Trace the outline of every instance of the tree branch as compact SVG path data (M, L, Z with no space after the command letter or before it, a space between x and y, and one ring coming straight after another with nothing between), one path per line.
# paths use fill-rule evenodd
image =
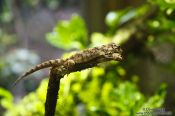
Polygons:
M60 79L65 76L64 75L68 74L72 72L80 71L84 69L91 68L98 65L100 63L106 62L112 60L122 61L122 58L121 53L116 53L116 51L113 51L113 54L112 52L108 52L110 53L106 55L100 55L94 58L80 62L78 62L72 65L65 65L68 63L66 62L62 65L64 66L56 67L52 67L50 73L50 77L48 87L46 100L45 107L45 116L54 116L57 100L58 96L58 92L60 84ZM97 52L93 52L94 49L89 49L90 53L94 53L95 54ZM118 49L117 51L121 50L121 48L116 48ZM82 54L84 53L86 52L82 52ZM111 50L110 46L109 49ZM109 51L104 51L107 52ZM101 47L100 49L102 49ZM88 56L87 54L86 56Z

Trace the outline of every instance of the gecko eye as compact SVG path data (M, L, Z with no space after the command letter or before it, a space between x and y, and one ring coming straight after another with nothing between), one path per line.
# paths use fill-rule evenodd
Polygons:
M119 46L116 47L120 50L121 50L121 47Z
M118 46L120 52L123 52L122 48L120 47L122 46Z

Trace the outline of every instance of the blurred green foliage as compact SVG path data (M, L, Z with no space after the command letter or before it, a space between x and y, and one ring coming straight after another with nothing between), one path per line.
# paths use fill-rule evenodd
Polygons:
M5 79L5 73L8 73L3 69L7 68L6 69L8 68L6 60L6 56L4 55L6 55L6 51L10 45L14 45L12 44L16 43L16 40L14 35L13 34L9 34L2 29L0 27L0 81L1 79L0 84L1 86L6 87L8 86L8 82L10 78L6 77ZM8 72L9 75L13 73Z
M57 47L65 49L70 49L74 48L79 49L86 48L87 46L87 31L85 25L85 23L81 17L77 15L73 15L70 21L63 21L59 22L52 33L47 34L47 38L48 42Z
M8 91L2 88L0 88L0 99L1 97L0 101L0 105L7 109L13 108L13 95Z
M16 38L15 34L12 34L5 31L6 30L2 28L2 30L0 27L0 86L6 88L6 89L11 87L12 82L14 81L15 77L17 78L20 74L26 71L26 70L34 65L38 64L40 59L38 55L32 51L26 49L20 48L22 49L9 50L8 52L8 49L12 46L16 44ZM35 82L37 81L30 81L35 85L33 86L26 86L29 84L25 84L27 90L31 90L35 88L37 84ZM36 73L36 75L41 75L41 73Z
M0 64L0 85L5 88L10 88L12 84L13 83L15 78L16 78L28 69L32 67L34 65L38 64L40 62L40 58L39 57L35 52L25 49L17 49L12 51L5 53L7 54L2 57L0 57L2 60ZM25 81L25 89L26 91L30 91L35 89L37 85L38 84L36 80L28 80L30 81ZM40 72L38 72L33 75L35 77L41 77L42 73ZM32 82L32 86L30 85Z
M21 6L21 9L25 7L26 8L35 8L40 5L44 5L45 6L50 10L54 10L59 7L60 0L24 0L14 1L14 4L13 1L9 0L1 0L0 3L0 23L5 23L3 24L12 23L13 20L16 20L13 18L15 18L13 13L15 12L13 11L12 11L14 6L11 6L15 4L15 1L19 6L18 5L19 9Z
M8 46L13 44L17 42L16 41L15 35L11 34L9 34L2 29L0 27L0 54L4 53L7 48L8 48Z
M89 69L79 72L73 73L67 76L61 80L61 86L59 92L59 97L56 110L56 115L61 116L69 116L67 115L76 116L81 116L86 115L97 116L101 115L110 116L134 116L138 112L142 110L142 108L154 108L160 107L163 103L165 95L165 86L161 87L155 95L149 98L145 97L142 93L138 91L138 88L135 83L127 81L119 82L117 77L112 76L108 73L114 73L112 72L108 72L106 73L104 68L97 67L90 70ZM44 115L44 106L48 80L43 80L40 86L36 91L31 93L23 98L20 102L16 104L12 107L9 107L2 105L3 106L9 110L5 114L5 116L13 115L14 116L20 116L26 115L30 116L34 115L39 116ZM7 103L5 104L10 104L12 106L12 100L5 97L1 100ZM113 78L114 80L110 79Z
M9 4L8 6L9 2L8 0L1 0L0 3L0 23L10 23L8 22L12 21L13 18L11 10Z
M26 6L29 7L36 7L41 4L45 5L47 7L52 10L56 10L54 9L58 8L60 0L26 0L21 2L26 8Z

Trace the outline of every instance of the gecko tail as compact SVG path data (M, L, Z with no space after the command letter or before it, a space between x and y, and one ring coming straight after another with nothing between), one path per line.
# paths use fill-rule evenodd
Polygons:
M43 68L41 66L37 66L33 68L28 71L21 76L17 78L17 80L13 83L13 87L14 86L23 79L34 72L40 70L38 69ZM36 67L37 67L37 68L36 69ZM45 68L46 68L46 67L45 66Z
M13 84L14 87L16 84L27 76L41 69L48 68L54 66L58 66L61 62L61 60L59 59L55 59L57 60L50 60L42 63L29 70L16 80Z
M39 65L38 65L35 67L31 69L25 73L21 76L17 78L17 80L13 83L13 87L14 86L23 79L27 77L29 75L41 69L47 68L51 66L49 65L45 65L41 64Z
M16 86L18 82L22 80L25 76L24 74L23 76L19 77L12 85L12 87Z

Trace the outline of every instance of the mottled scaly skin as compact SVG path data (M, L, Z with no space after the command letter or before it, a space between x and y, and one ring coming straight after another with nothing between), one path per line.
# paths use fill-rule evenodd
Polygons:
M26 72L20 77L15 81L13 85L15 85L21 80L27 76L41 69L52 67L54 67L62 65L63 61L64 63L63 59L54 59L56 60L51 60L43 62L44 63L39 64L34 67L30 69Z
M91 60L95 58L99 58L103 57L103 60L107 59L116 60L122 60L122 55L121 57L122 50L119 46L114 43L109 43L111 44L104 45L97 47L87 49L80 52L78 52L70 57L71 58L63 59L59 59L51 60L44 62L40 64L39 64L25 73L14 82L14 86L15 85L21 80L27 76L41 69L47 68L50 67L57 67L57 69L60 69L59 72L63 72L63 70L67 72L69 72L65 69L69 69L72 65L81 63L90 61Z
M80 52L78 52L74 55L67 59L68 60L73 60L75 64L76 63L81 63L86 62L93 59L101 56L112 57L114 58L112 59L115 59L115 55L117 55L118 53L118 55L122 53L122 49L119 47L121 46L119 46L114 43L109 43L111 44L104 45L97 47L87 49ZM120 57L121 59L122 61L122 57Z

